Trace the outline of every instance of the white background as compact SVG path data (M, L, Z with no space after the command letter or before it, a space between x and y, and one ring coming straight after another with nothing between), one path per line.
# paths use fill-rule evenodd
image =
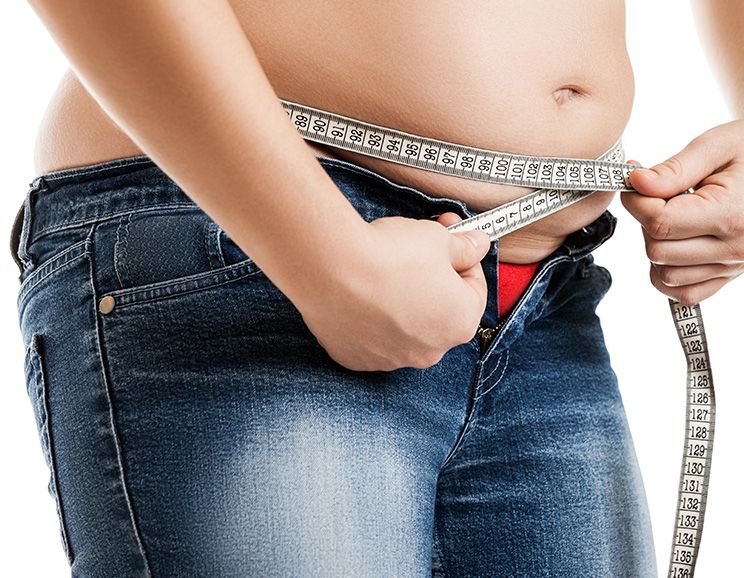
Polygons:
M7 247L12 222L33 174L32 155L36 129L49 98L66 67L65 60L29 6L22 2L0 2L0 49L4 89L0 95L0 155L4 185L0 199L0 319L0 365L5 375L0 392L0 573L6 576L55 578L69 575L59 536L54 504L46 489L49 474L43 459L23 378L23 351L15 306L18 272ZM684 359L676 338L666 300L648 282L648 267L639 226L616 200L613 211L620 219L616 236L596 253L598 262L611 270L615 284L599 308L613 364L619 379L644 478L652 516L660 574L666 576L683 439L684 400ZM688 3L677 0L628 0L627 38L636 77L636 101L624 140L626 154L648 166L664 160L706 129L731 119L700 47ZM737 492L744 420L740 417L744 395L740 382L740 349L735 338L744 316L735 296L741 293L744 281L737 280L703 303L717 389L718 421L714 466L698 576L702 578L729 575L737 563L742 533L737 521L744 520L744 503Z

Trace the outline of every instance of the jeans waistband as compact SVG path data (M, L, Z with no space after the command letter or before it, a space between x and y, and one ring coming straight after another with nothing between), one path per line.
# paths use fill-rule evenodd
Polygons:
M139 155L47 173L36 177L30 183L23 202L16 215L11 234L11 252L20 269L33 265L32 258L26 250L33 240L47 233L91 222L141 206L182 204L195 204L155 164L147 155ZM151 171L147 176L142 172Z
M32 257L26 250L33 240L47 233L90 223L142 208L185 206L198 206L147 154L111 160L89 165L47 173L36 177L31 183L13 224L10 242L11 253L20 270L33 265ZM392 194L410 195L431 207L434 212L454 211L466 219L479 214L458 199L431 196L415 188L399 184L376 172L345 160L318 157L319 162L328 170L330 166L338 170L360 174L378 181L384 187L396 190ZM600 245L613 234L616 220L607 210L599 219L569 236L558 251L570 255L589 253Z

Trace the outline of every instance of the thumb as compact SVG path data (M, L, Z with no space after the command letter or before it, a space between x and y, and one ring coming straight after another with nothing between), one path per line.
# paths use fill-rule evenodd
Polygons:
M488 234L480 230L472 230L453 234L450 246L451 248L451 263L454 269L459 272L471 268L484 258L490 248L491 242Z
M695 186L727 162L720 150L712 146L706 138L698 137L693 140L680 152L661 163L649 168L641 168L633 170L629 177L632 185L640 194L661 198L670 198Z

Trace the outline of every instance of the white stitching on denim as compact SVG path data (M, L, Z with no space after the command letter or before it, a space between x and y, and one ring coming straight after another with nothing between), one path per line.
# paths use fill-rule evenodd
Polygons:
M41 427L42 432L46 428L46 441L51 480L53 485L56 510L65 554L69 564L73 564L73 556L69 538L69 531L67 526L59 483L59 478L52 425L54 420L52 416L49 400L49 384L45 374L42 353L36 345L44 336L40 333L33 333L29 345L30 363L40 381L41 391L41 397L39 401L43 407L45 415L45 420Z
M45 235L66 229L79 227L92 224L99 223L106 220L110 220L123 215L131 214L133 215L150 211L155 211L165 209L185 209L200 210L199 206L192 203L159 203L157 204L145 205L135 209L128 208L119 211L96 216L80 221L69 221L53 227L43 228L34 235L34 240L38 240Z
M494 340L490 345L482 361L484 362L489 359L507 331L517 317L516 313L528 300L536 290L538 286L549 270L558 264L564 261L568 261L572 258L568 256L559 256L541 266L532 282L531 288L521 296L515 308L510 315L510 317L498 333Z
M25 279L19 290L17 301L19 307L25 300L29 292L48 277L62 268L67 266L86 254L85 251L71 258L68 258L69 253L86 244L85 240L78 242L64 250L44 263ZM30 280L34 280L32 284ZM42 276L38 277L39 273Z
M128 293L121 299L117 299L117 309L129 306L139 305L147 303L155 303L164 300L183 296L192 293L209 290L252 276L258 275L262 271L258 270L250 270L246 272L235 273L235 276L227 277L218 282L209 281L203 285L196 285L186 288L179 288L170 293L159 294L151 297L138 297L136 293ZM234 269L228 272L220 271L217 278L223 277L228 273L233 273ZM229 267L240 266L244 268L246 261L228 266ZM108 295L116 296L118 292L110 292Z
M478 403L483 396L497 386L503 378L505 374L508 365L509 355L506 350L507 357L502 372L497 381L486 391L479 393L480 385L486 381L478 376L478 382L476 388L476 395L473 401L473 405L464 428L455 446L451 451L441 466L440 470L444 468L451 460L459 450L463 443L467 434L470 430L470 426L477 420ZM493 369L489 376L493 374L496 368ZM480 365L482 370L483 364Z
M462 430L453 446L440 467L440 473L456 454L461 446L477 411L477 405L479 398L478 392L481 382L481 374L484 364L479 360L477 363L478 368L473 378L475 381L475 386L472 406L466 416L466 421Z
M110 383L107 374L102 346L102 330L100 317L94 309L93 315L95 326L95 337L101 373L109 411L109 425L116 451L119 477L128 511L135 540L140 550L146 574L150 578L152 578L152 574L134 513L125 477L120 443L116 431L110 387ZM92 296L92 305L95 309L97 298L94 278L93 261L92 258L89 262L89 283ZM89 234L88 240L92 237L93 228Z
M217 243L218 253L222 262L224 266L227 266L227 263L224 258L224 250L222 244L223 237L222 235L223 229L218 225L216 234L217 236Z
M478 398L482 397L496 387L500 383L504 376L510 359L509 354L509 350L506 350L506 357L501 374L491 387L484 391L479 394ZM497 370L498 364L494 369L488 376L487 378L482 381L484 382Z
M441 465L440 470L444 469L447 465L457 453L462 445L463 441L470 429L470 424L474 421L478 402L481 396L474 398L473 405L471 410L467 417L467 420L465 426L456 443L445 460Z
M216 255L220 261L221 267L225 267L227 265L224 258L221 241L221 227L212 221L211 221L206 224L207 232L205 236L205 242L207 254L211 258L213 252L212 249L214 247ZM214 240L210 239L210 236L214 236Z
M502 358L505 353L508 355L508 350L499 354L499 357L494 366L494 367L489 374L482 379L481 383L485 383L501 366L501 364Z
M181 293L191 292L226 283L248 276L263 274L262 270L256 266L255 262L249 258L220 268L196 273L170 280L160 281L139 286L113 290L105 293L116 298L117 302L117 307L174 296ZM141 295L162 290L167 292L155 297L146 298Z
M21 229L19 233L18 246L17 254L25 269L27 269L33 265L31 257L27 252L28 240L29 232L31 228L31 216L29 213L29 196L31 192L29 190L24 198L23 207L23 219L21 223Z

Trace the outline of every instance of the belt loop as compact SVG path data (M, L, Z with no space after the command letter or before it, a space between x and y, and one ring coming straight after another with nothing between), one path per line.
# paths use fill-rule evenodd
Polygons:
M19 280L22 280L22 276L25 270L32 268L35 265L33 257L28 251L31 240L30 236L33 211L34 195L37 192L49 188L41 175L30 183L22 205L18 211L13 226L11 236L11 250L14 260L19 267L20 275Z
M17 213L12 227L10 239L10 249L12 257L19 269L20 275L22 275L24 268L24 262L20 260L18 255L20 236L25 210L25 202L20 207Z

